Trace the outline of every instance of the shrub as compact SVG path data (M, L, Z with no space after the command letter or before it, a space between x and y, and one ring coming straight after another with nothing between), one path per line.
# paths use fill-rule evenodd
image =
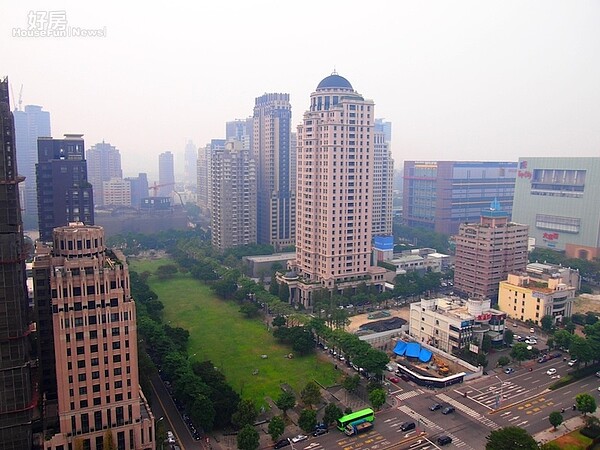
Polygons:
M580 433L585 436L591 439L595 439L600 436L600 426L594 426L588 427L586 426L580 430Z

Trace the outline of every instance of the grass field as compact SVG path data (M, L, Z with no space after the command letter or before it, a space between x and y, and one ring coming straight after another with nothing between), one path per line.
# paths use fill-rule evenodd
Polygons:
M179 274L171 279L162 281L152 275L147 282L158 295L165 307L163 316L164 322L187 329L190 333L188 353L191 359L200 361L209 359L220 370L225 374L229 383L244 398L252 399L260 406L265 404L265 397L277 398L281 391L280 387L281 383L288 383L298 394L308 381L313 379L326 386L335 384L339 373L331 364L318 361L315 355L289 358L284 357L291 351L286 347L278 344L260 320L248 320L239 313L239 306L233 301L224 301L216 297L209 288L189 275ZM130 268L140 273L146 271L153 273L158 266L173 263L167 259L159 260L130 260ZM266 360L260 357L267 354ZM258 369L257 375L252 374Z
M585 450L589 444L593 441L589 438L580 434L578 430L575 430L553 441L555 443L559 445L562 450Z

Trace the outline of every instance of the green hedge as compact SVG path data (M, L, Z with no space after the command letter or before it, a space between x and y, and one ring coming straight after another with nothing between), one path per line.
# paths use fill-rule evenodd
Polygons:
M570 372L555 383L550 386L549 389L552 390L558 389L578 380L586 377L593 374L600 369L600 362L595 364L591 365Z

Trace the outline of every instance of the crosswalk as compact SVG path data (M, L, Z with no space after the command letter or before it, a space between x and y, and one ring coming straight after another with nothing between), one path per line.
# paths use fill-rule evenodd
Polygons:
M424 393L424 391L420 389L416 389L418 390L414 390L406 391L396 395L395 398L400 401L403 401L420 395Z
M494 430L495 430L501 427L498 424L486 417L480 413L465 405L447 395L443 393L435 395L443 402L449 404L453 406L457 409L473 418Z
M490 410L495 409L501 404L509 400L513 401L518 400L518 397L524 398L530 390L518 384L516 384L511 381L503 381L502 383L490 386L484 391L469 391L469 397Z
M431 429L433 434L444 432L442 433L451 437L453 445L458 448L462 448L466 450L476 450L460 439L455 435L446 431L441 427L432 421L428 418L415 411L406 405L402 405L398 407L399 410L417 420L420 426L423 426Z

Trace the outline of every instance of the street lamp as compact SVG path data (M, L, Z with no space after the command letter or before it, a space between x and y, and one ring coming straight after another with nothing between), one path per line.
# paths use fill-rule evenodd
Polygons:
M158 425L163 419L164 421L164 416L161 416L155 423L155 435L158 436ZM164 446L164 440L161 440L161 450L163 450Z

